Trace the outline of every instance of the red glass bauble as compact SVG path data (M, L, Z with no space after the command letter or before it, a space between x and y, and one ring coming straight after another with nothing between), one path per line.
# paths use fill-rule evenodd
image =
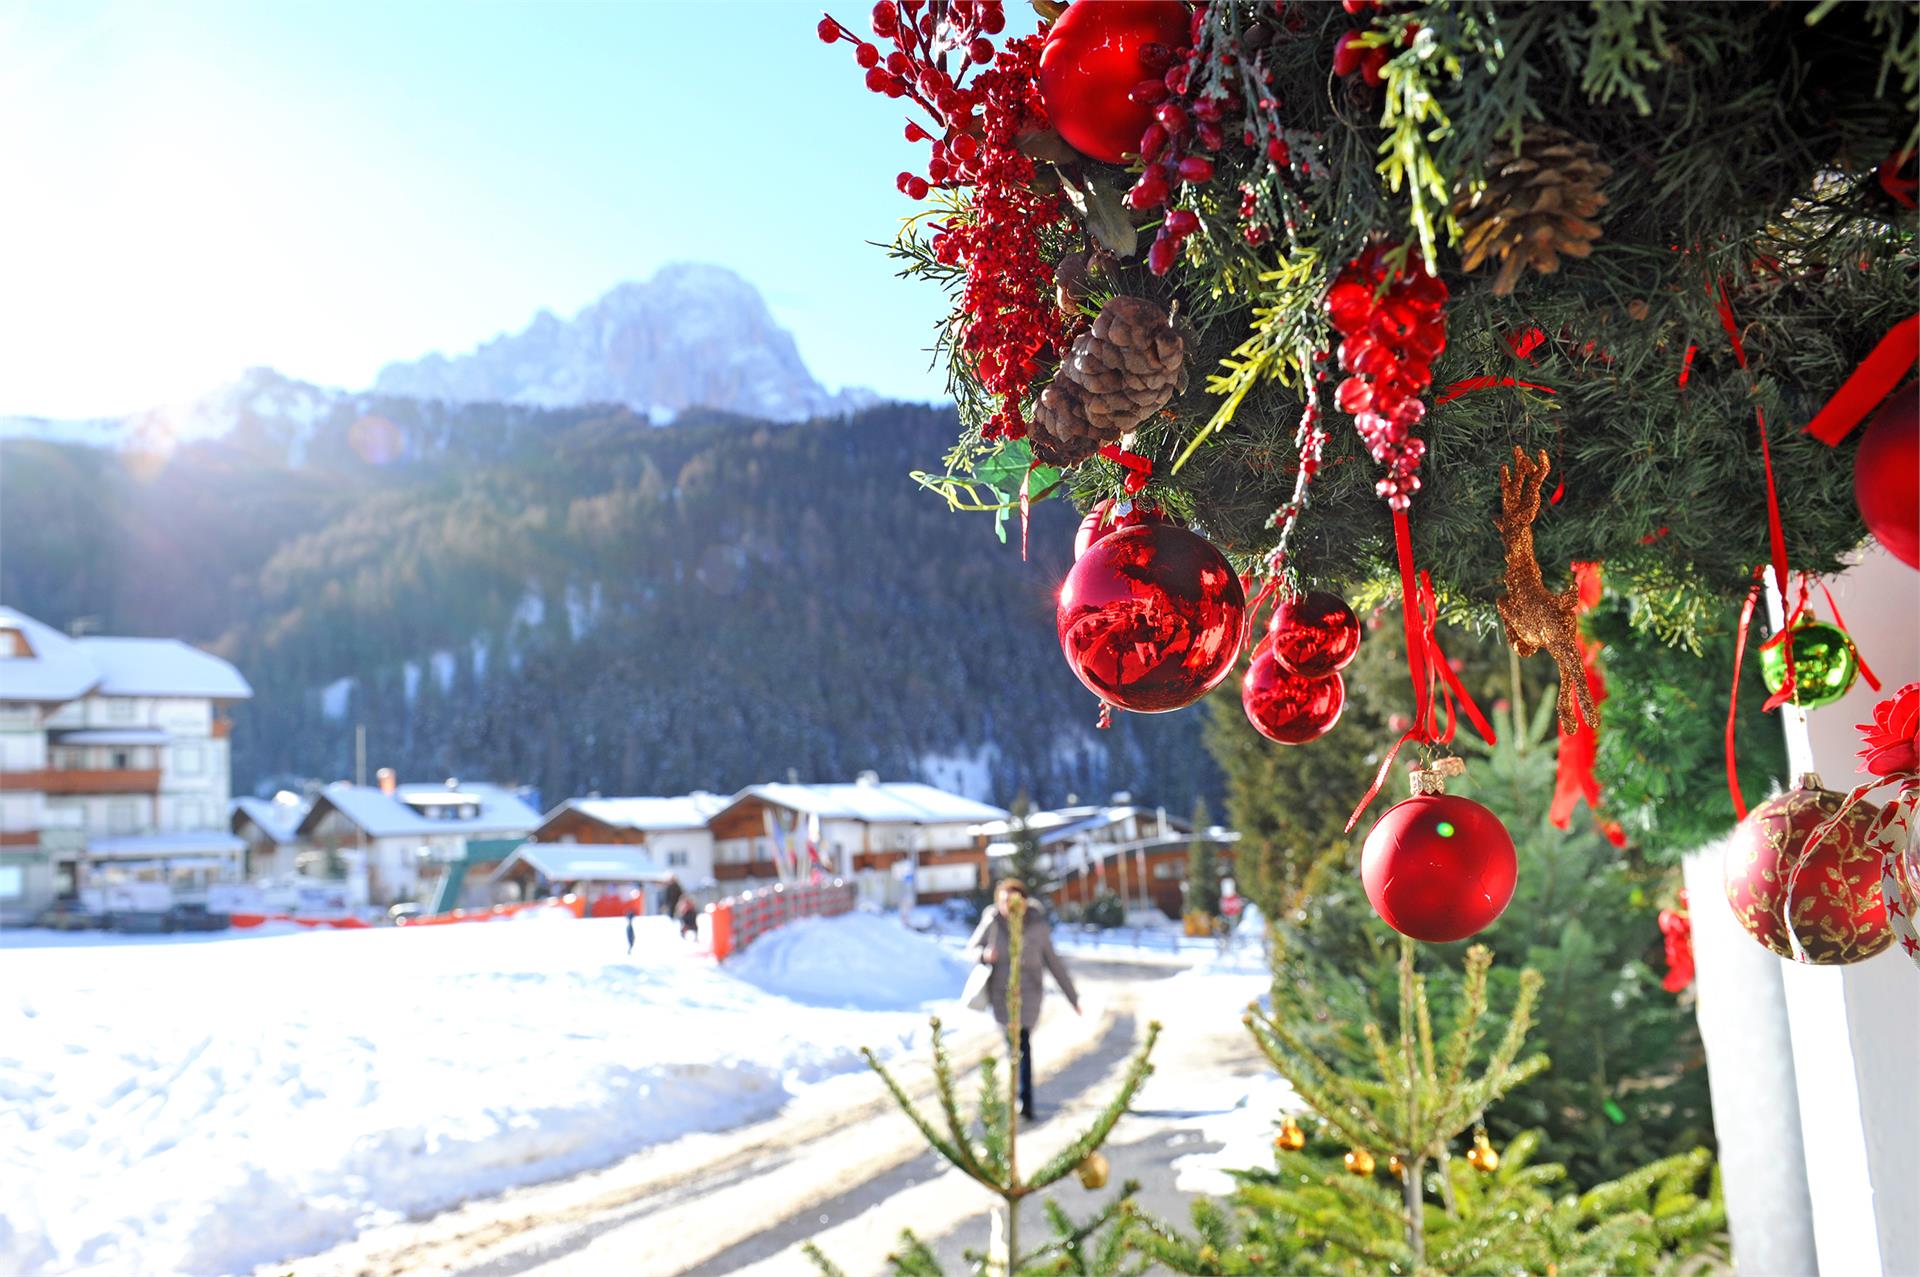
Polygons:
M1164 522L1166 517L1160 510L1135 503L1120 513L1114 513L1115 505L1126 505L1109 500L1103 500L1095 504L1080 524L1074 542L1074 559L1080 558L1089 546L1121 528L1153 522Z
M1277 660L1268 640L1261 640L1242 682L1242 703L1250 723L1264 736L1281 744L1296 745L1314 740L1328 732L1337 722L1344 707L1344 683L1338 674L1322 678L1305 678L1287 670Z
M1189 11L1177 0L1102 0L1098 3L1073 3L1053 24L1041 51L1036 83L1052 127L1073 147L1094 159L1117 164L1139 150L1143 133L1152 119L1152 105L1132 102L1128 92L1142 81L1158 77L1141 63L1141 46L1154 42L1176 50L1189 44Z
M1281 603L1272 615L1268 630L1275 658L1286 669L1307 679L1323 678L1347 666L1353 660L1361 641L1361 626L1355 614L1344 601L1332 593L1317 591Z
M1397 931L1423 942L1451 942L1471 936L1492 923L1510 902L1516 883L1517 863L1513 841L1499 819L1484 806L1465 798L1445 793L1416 795L1387 810L1367 836L1362 850L1361 875L1366 895L1379 916Z
M1070 571L1058 594L1056 627L1067 661L1084 685L1111 706L1140 713L1167 712L1193 703L1228 677L1238 655L1246 599L1240 581L1222 554L1203 538L1171 523L1150 523L1115 531L1091 545Z
M1782 957L1793 957L1788 918L1809 962L1818 965L1846 964L1868 958L1888 947L1893 938L1881 888L1882 857L1867 837L1879 811L1872 803L1857 802L1802 862L1812 834L1843 807L1844 795L1821 787L1817 777L1803 776L1793 789L1754 808L1735 830L1724 854L1726 896L1738 922L1760 943ZM1788 880L1799 864L1789 908Z
M1920 395L1909 385L1882 407L1865 428L1855 459L1854 490L1858 509L1868 529L1889 552L1912 567L1920 568Z

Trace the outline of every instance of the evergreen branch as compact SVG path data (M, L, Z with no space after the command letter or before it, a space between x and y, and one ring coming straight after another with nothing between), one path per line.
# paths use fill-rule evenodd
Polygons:
M1103 1109L1088 1130L1048 1162L1026 1182L1029 1189L1038 1189L1056 1181L1074 1169L1104 1143L1119 1118L1127 1111L1132 1099L1153 1071L1149 1058L1161 1031L1158 1021L1149 1023L1146 1039L1132 1061L1116 1095Z
M991 1181L981 1177L970 1149L965 1151L946 1140L921 1113L909 1096L869 1048L862 1047L860 1052L870 1068L878 1074L896 1102L932 1148L956 1167L989 1187L996 1187Z

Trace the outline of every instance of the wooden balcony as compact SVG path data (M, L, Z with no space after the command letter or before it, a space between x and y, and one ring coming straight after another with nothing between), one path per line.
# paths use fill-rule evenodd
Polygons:
M37 848L40 842L40 834L38 830L15 831L0 831L0 849L28 847Z
M778 870L775 863L768 861L756 862L730 862L716 863L713 868L716 881L735 881L749 879L773 879L778 877Z
M155 769L44 769L25 771L0 772L0 790L31 791L63 795L122 794L136 793L155 794L159 789L161 770Z

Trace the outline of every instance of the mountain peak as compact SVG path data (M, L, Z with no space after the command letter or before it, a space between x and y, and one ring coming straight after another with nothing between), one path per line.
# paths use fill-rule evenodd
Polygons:
M731 270L710 264L676 263L661 267L648 281L620 283L566 321L543 309L522 332L502 335L463 355L435 355L382 368L373 388L379 393L458 402L500 402L552 408L597 403L621 404L659 421L690 408L702 407L787 422L849 411L876 401L870 391L827 392L808 371L789 332L776 323L755 286Z

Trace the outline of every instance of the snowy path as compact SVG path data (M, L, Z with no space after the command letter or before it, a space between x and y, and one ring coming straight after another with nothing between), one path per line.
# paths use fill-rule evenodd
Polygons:
M965 967L888 919L860 916L795 925L722 970L681 942L666 919L642 919L634 955L626 955L622 921L530 921L447 928L241 936L131 938L22 932L0 936L0 1005L13 1019L0 1050L0 1273L199 1274L287 1270L283 1260L519 1185L577 1176L649 1148L697 1147L700 1133L763 1120L835 1083L864 1083L863 1043L890 1057L923 1049L928 1007L951 1006Z
M300 1277L387 1277L423 1273L479 1277L591 1277L595 1274L786 1277L812 1271L797 1246L814 1239L854 1277L883 1271L884 1257L908 1222L949 1257L984 1242L984 1196L975 1185L937 1164L871 1076L858 1073L813 1086L772 1119L726 1134L692 1136L657 1147L605 1170L480 1201L429 1221L386 1228L296 1267ZM1147 1208L1184 1219L1181 1191L1206 1185L1180 1157L1203 1150L1222 1113L1241 1144L1221 1160L1240 1166L1265 1156L1275 1094L1238 1021L1237 1010L1262 987L1259 976L1185 973L1160 965L1075 960L1089 1015L1075 1018L1056 996L1035 1038L1041 1049L1038 1090L1047 1119L1023 1136L1023 1161L1040 1158L1072 1136L1110 1094L1150 1018L1164 1022L1156 1072L1109 1144L1117 1181L1129 1174L1144 1181ZM956 1056L970 1065L997 1042L986 1016L956 1012ZM931 1093L923 1047L899 1054L897 1070L911 1093ZM1057 1192L1071 1209L1089 1201L1070 1180Z

